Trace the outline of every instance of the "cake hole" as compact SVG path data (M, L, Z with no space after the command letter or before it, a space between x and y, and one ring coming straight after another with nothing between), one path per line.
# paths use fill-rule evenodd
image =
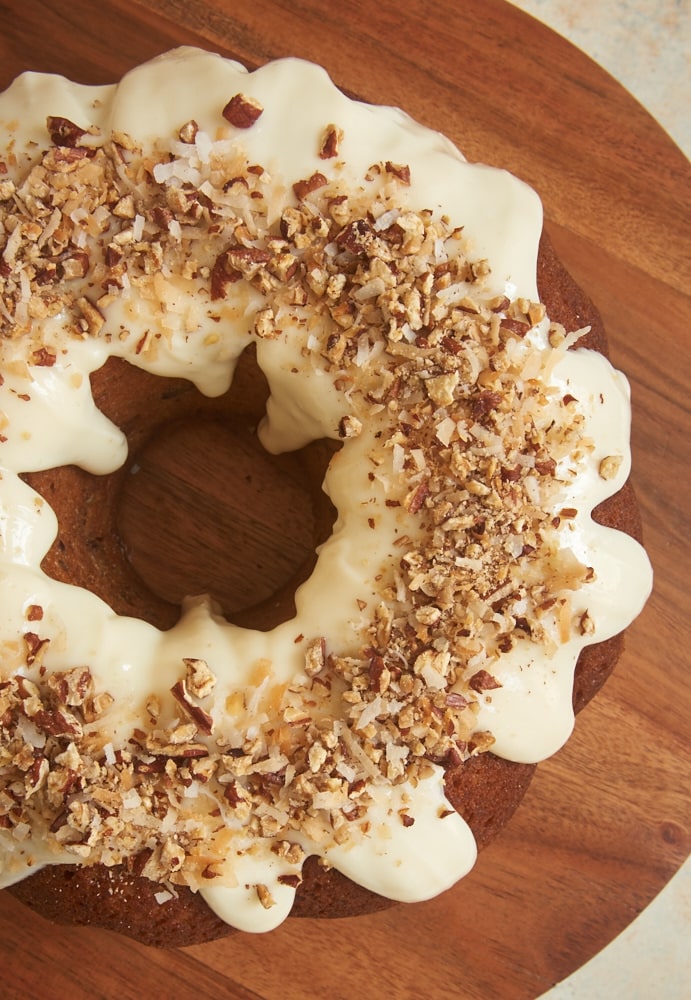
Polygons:
M56 580L84 588L111 605L116 614L140 618L163 630L176 625L183 597L208 592L229 620L245 627L267 630L293 617L295 589L310 575L316 561L315 548L329 537L337 515L321 487L327 465L340 444L323 439L287 456L270 456L256 438L256 427L264 412L269 389L250 348L240 358L230 392L215 398L204 397L188 381L155 376L114 357L90 377L95 403L127 436L130 462L109 475L93 475L73 465L27 474L21 477L50 504L58 520L58 534L41 564L44 572Z
M177 605L188 595L211 594L228 619L242 625L268 629L294 614L294 589L313 569L316 545L329 534L336 513L318 488L333 448L325 442L280 457L265 453L250 421L235 417L232 421L202 418L177 424L161 432L139 450L122 485L117 512L118 530L130 563L145 585L162 600Z

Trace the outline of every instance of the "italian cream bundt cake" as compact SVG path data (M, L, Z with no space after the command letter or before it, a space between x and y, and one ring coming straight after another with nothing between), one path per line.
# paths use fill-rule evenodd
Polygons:
M568 739L576 712L600 686L620 655L622 632L643 607L652 582L628 480L630 407L627 382L609 363L599 315L560 265L543 234L540 200L505 171L466 162L449 141L393 109L367 106L344 97L317 66L287 58L250 73L238 64L195 49L181 48L132 71L117 86L85 87L49 75L25 74L0 98L0 868L2 884L51 920L98 924L156 945L185 945L239 930L267 932L290 915L344 916L431 897L456 883L517 807L535 767ZM190 595L175 609L137 578L117 537L118 499L143 444L177 422L188 426L209 415L220 421L250 420L271 455L303 449L305 477L321 467L309 448L326 448L329 466L314 486L317 554L313 566L290 589L290 612L231 621L211 596Z

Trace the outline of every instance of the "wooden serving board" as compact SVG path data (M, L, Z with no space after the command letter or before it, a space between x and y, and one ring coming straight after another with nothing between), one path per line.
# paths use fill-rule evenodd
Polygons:
M178 952L156 952L100 931L54 928L4 894L0 896L0 964L4 997L217 997L292 1000L308 997L534 998L589 959L631 921L662 888L689 853L689 733L691 634L688 579L691 572L691 413L688 400L691 383L691 166L662 130L617 83L569 44L502 0L414 2L289 3L248 0L71 0L67 3L1 2L0 87L24 69L59 72L85 83L115 82L126 69L177 44L200 44L254 66L291 53L322 63L341 88L370 102L397 104L431 127L445 131L472 158L504 166L531 183L543 197L549 229L562 259L600 307L609 330L613 358L631 379L634 404L634 477L657 581L653 598L630 631L625 657L601 696L581 716L570 744L540 769L523 805L502 838L483 853L472 875L440 899L355 920L290 921L269 936L243 936ZM168 475L155 453L147 457L146 475Z

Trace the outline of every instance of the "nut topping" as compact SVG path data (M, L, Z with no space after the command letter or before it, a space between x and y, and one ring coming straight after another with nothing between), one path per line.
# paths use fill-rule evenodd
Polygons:
M322 173L317 171L312 174L309 178L299 181L293 184L293 189L296 196L299 201L303 201L308 195L316 191L327 184L327 179Z
M237 128L242 129L250 128L259 118L263 112L263 108L259 101L252 97L240 93L233 96L223 109L222 113L224 118L232 125Z
M322 159L328 159L335 158L338 154L340 144L343 138L343 130L332 124L328 126L323 134L319 150L319 157Z
M81 128L68 119L63 117L49 116L47 119L47 126L51 139L55 146L69 147L73 148L79 145L81 140L87 133L86 129Z
M494 737L478 726L478 709L500 685L497 662L520 642L550 652L569 637L593 635L595 623L571 596L592 579L592 571L559 547L580 511L558 505L560 470L592 447L582 434L582 409L572 395L548 401L541 374L571 335L553 326L545 349L533 346L531 331L545 313L539 304L490 292L487 262L471 257L462 233L445 219L408 206L409 167L379 162L351 184L340 173L341 128L326 123L317 150L324 168L299 181L279 201L268 169L217 143L191 119L145 154L127 133L98 137L65 119L50 118L51 145L22 178L0 169L0 346L26 340L25 358L35 367L53 366L60 355L40 338L44 319L64 320L68 337L129 338L132 354L155 358L175 329L193 344L214 344L214 324L247 300L247 333L263 340L295 338L304 369L331 381L337 403L331 432L344 449L360 447L372 498L358 515L369 539L392 529L392 557L348 608L355 638L336 649L321 636L297 635L298 677L275 684L271 664L253 666L253 685L237 692L216 681L213 664L189 651L173 684L142 698L141 718L127 728L117 706L85 667L51 672L50 615L35 605L26 609L26 621L43 623L22 636L22 675L0 681L0 826L18 833L34 822L51 831L51 845L85 863L122 864L167 886L200 886L229 875L235 842L270 841L276 854L297 869L304 859L295 831L321 845L346 842L350 830L366 831L374 787L421 781L438 767L457 766L492 747ZM120 329L109 315L110 304L138 294L154 319L146 328ZM222 112L234 128L249 129L263 113L258 101L237 93ZM616 477L621 459L607 455L598 466L603 479ZM414 825L414 811L404 808L392 817L396 827ZM252 886L262 906L275 905L269 886ZM278 876L285 886L298 887L298 872Z
M623 457L610 455L601 460L598 471L601 478L605 480L610 480L616 478L623 461Z

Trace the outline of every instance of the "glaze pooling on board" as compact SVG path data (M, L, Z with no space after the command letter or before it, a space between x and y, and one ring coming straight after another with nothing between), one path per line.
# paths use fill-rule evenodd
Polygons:
M367 478L368 461L388 429L379 415L346 440L326 474L325 487L339 514L332 537L321 547L314 573L296 594L296 617L267 633L241 629L222 620L204 598L186 601L179 624L164 634L141 620L119 617L92 593L49 579L39 567L58 530L54 513L19 477L24 473L74 463L97 475L114 471L127 459L125 436L94 408L87 377L114 353L159 375L184 376L210 396L227 391L238 356L255 338L247 318L263 307L262 295L242 281L220 302L204 300L204 321L186 311L186 299L170 298L166 337L155 355L136 351L144 332L161 320L150 302L123 294L105 308L104 336L77 338L64 332L62 314L42 321L41 339L58 350L53 366L26 368L22 339L3 340L0 525L0 638L4 675L31 674L20 637L34 630L49 641L42 664L50 672L88 664L97 686L116 699L99 724L99 738L111 754L125 745L151 691L170 692L187 657L206 661L217 680L210 707L217 726L214 739L232 741L226 709L241 691L256 714L270 714L272 691L306 683L305 643L323 635L330 652L361 649L379 597L382 566L390 570L400 533L418 530L397 507L388 506L386 485ZM19 177L47 146L46 117L55 116L132 137L147 150L193 118L202 134L217 139L220 107L239 90L257 99L265 110L252 128L230 136L249 161L268 170L275 199L266 221L275 226L296 182L319 171L342 184L345 175L356 185L377 160L411 165L412 182L404 197L411 210L446 214L462 231L470 254L491 264L485 293L534 300L541 207L535 193L503 171L466 163L448 140L414 123L396 109L374 108L348 101L316 66L293 60L278 61L248 75L239 65L187 48L138 68L115 87L83 88L57 78L26 74L0 100L0 140L13 155L8 174ZM566 640L543 655L519 642L491 667L500 686L477 696L476 730L493 734L493 751L516 761L537 762L559 749L573 726L571 694L574 667L581 647L621 632L639 612L650 590L650 565L637 542L591 521L591 510L625 483L630 467L628 385L603 357L584 350L562 351L554 360L547 382L555 397L575 396L584 415L584 438L595 443L578 472L552 499L553 510L576 509L564 546L595 573L575 610L587 608L595 630ZM372 781L366 823L354 824L346 843L304 829L291 831L291 841L377 893L407 902L432 897L470 870L476 854L472 833L443 797L443 768L430 763L428 776L415 785ZM270 451L290 450L320 437L338 438L351 404L325 368L305 359L313 333L305 326L257 344L257 356L272 393L259 436ZM274 851L271 837L250 838L226 816L229 850L211 885L195 884L222 919L245 930L269 930L289 914L302 861ZM75 854L35 832L22 838L0 829L5 885L46 863L75 862ZM332 122L344 131L336 163L319 158L319 138ZM525 344L548 352L548 323L543 319L530 332ZM621 457L615 476L604 480L597 468L605 456ZM28 607L42 607L41 627L27 624ZM362 498L377 511L377 531L371 531ZM414 817L414 824L401 823L401 812ZM215 336L194 336L210 325Z

